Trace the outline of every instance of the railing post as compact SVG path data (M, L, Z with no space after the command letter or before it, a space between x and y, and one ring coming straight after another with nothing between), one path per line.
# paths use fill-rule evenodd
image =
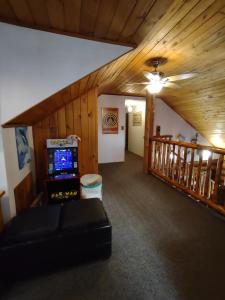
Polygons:
M153 96L149 93L147 91L146 98L146 106L145 125L144 145L144 172L147 173L149 172L152 166L152 149L153 151L152 142L153 133L154 115L154 101Z
M163 141L162 148L163 146L162 157L162 164L161 169L163 174L164 174L165 164L165 157L166 149L166 145Z
M224 155L222 154L221 153L217 162L216 174L215 179L214 189L213 196L212 198L213 202L217 203L218 201L218 191L221 178L221 173L224 159Z
M171 168L170 177L173 178L174 178L174 165L175 151L175 143L172 148L172 155Z
M204 191L204 195L207 199L208 198L209 192L209 187L210 177L212 162L212 152L210 152L210 157L209 155L208 160L206 173L205 184Z
M188 189L191 189L191 185L193 173L194 159L195 150L196 149L192 148L191 153L191 159L189 168L188 183Z
M163 143L159 142L158 147L158 164L157 167L159 171L161 168L161 152L162 144Z
M166 163L165 161L166 169L166 173L165 171L166 176L169 176L169 172L170 160L170 144L167 145L166 156Z
M197 176L196 181L195 190L198 195L199 192L200 183L200 179L202 164L202 150L199 150L199 162L197 172Z
M180 180L182 184L184 183L185 171L186 166L187 154L187 149L185 146L184 153L184 159L182 164L181 173L181 180Z
M178 145L178 150L176 164L175 171L176 169L175 173L176 175L175 176L177 181L179 181L179 171L180 159L180 155L181 147L182 146Z

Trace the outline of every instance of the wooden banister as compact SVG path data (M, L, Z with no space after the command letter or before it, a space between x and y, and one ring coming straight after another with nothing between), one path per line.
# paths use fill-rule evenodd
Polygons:
M182 142L170 140L166 140L166 143L173 145L180 145L182 147L191 148L199 150L208 150L214 153L221 154L225 155L225 149L216 147L209 146L198 144L190 143L186 142ZM165 139L157 138L158 137L154 137L150 139L152 140L151 141L165 142Z
M222 199L218 199L219 191L223 190L225 169L224 168L225 163L224 159L225 153L225 149L190 143L169 140L159 137L152 137L150 141L153 151L149 154L152 158L152 165L149 172L165 180L170 184L182 190L193 197L199 200L225 215L225 204ZM209 156L207 160L203 160L203 153L204 149L210 151Z

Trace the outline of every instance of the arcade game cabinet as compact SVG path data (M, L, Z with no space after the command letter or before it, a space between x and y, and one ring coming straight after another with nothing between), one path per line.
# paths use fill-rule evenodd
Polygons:
M59 203L64 202L70 200L75 200L80 198L80 181L78 165L78 139L72 137L65 139L47 139L47 178L45 182L46 191L47 199L49 203Z

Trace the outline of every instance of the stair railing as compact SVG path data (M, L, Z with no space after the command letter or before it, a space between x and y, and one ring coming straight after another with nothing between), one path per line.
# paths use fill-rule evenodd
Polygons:
M224 157L225 159L225 149L190 143L174 141L159 137L154 137L151 139L152 145L152 150L149 169L149 172L159 177L175 187L180 189L192 197L201 201L224 215L225 215L225 188L224 184L225 164Z

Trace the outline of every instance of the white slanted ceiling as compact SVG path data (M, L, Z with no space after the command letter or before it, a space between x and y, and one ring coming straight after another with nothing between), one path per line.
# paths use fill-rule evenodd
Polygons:
M92 41L45 32L16 26L2 23L0 23L0 74L1 96L0 100L1 110L1 123L4 123L51 95L95 70L125 53L132 49L131 48L123 46Z

